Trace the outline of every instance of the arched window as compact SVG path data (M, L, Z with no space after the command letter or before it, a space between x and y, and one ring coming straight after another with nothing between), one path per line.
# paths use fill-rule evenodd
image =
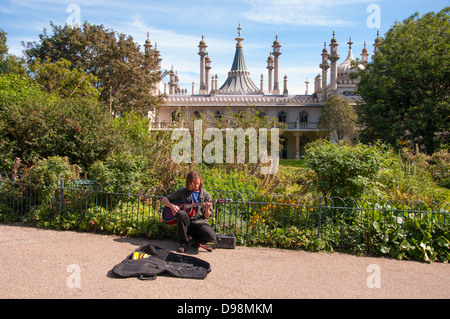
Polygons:
M307 123L308 121L308 112L304 110L299 113L299 122L303 123Z
M308 112L304 110L299 113L299 123L300 128L307 128L308 124Z
M278 122L282 123L286 123L287 119L287 115L286 112L282 111L281 111L279 112L278 113Z

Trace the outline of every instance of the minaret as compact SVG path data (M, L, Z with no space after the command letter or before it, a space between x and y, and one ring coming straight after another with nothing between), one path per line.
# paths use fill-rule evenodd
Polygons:
M371 58L373 59L371 60L373 60L375 56L379 49L379 46L381 42L381 39L379 37L379 30L377 30L377 37L374 42L373 47L374 47L374 51L373 51L374 53Z
M208 94L210 93L209 82L209 71L211 68L211 61L208 55L207 55L205 59L205 82L206 80L205 88L206 94Z
M367 65L368 61L369 54L367 49L366 46L366 42L364 42L364 47L361 54L361 64L365 67Z
M175 75L175 94L179 94L180 92L179 82L179 78L176 70Z
M169 73L169 94L175 94L176 92L175 74L174 70L173 69L173 65L172 68L170 72Z
M271 51L270 53L267 61L268 77L268 92L266 93L270 94L272 92L273 80L274 58L273 60L272 53Z
M322 84L322 101L326 101L327 96L328 74L328 70L330 66L328 62L329 56L326 46L326 42L324 42L324 48L322 52L322 64L321 62L320 67L322 70L322 78L321 76Z
M151 53L151 49L152 47L151 42L149 38L149 32L147 32L147 38L144 45L145 51L145 56L148 57L149 57Z
M157 47L157 43L155 41L155 48L153 52L156 63L156 69L160 69L161 67L160 62L161 64L160 53L160 52Z
M305 82L306 86L305 95L308 95L309 83L310 83L308 79L308 77L307 77Z
M211 92L210 94L214 96L217 92L217 73L216 75L212 75L211 80Z
M284 83L283 96L286 97L288 96L287 81L287 75L285 75L284 78Z
M199 50L198 54L200 55L200 87L199 94L207 94L206 89L205 82L206 60L205 58L207 54L206 48L207 48L206 42L204 41L204 37L202 34L202 39L199 43Z
M279 95L280 93L278 75L279 77L279 57L282 53L280 51L281 46L279 40L278 42L278 37L276 34L276 39L273 43L273 53L272 53L274 57L274 81L273 94L275 95Z
M260 84L260 88L261 94L264 94L264 81L263 74L261 74Z
M330 54L329 59L331 62L330 71L330 75L331 89L334 94L337 89L337 61L340 57L337 53L337 48L339 44L338 44L336 39L335 38L335 31L333 31L333 38L331 39L330 48Z

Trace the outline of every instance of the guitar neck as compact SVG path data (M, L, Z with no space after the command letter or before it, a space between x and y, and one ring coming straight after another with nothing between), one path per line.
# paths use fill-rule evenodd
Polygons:
M185 204L183 207L187 209L190 208L204 206L204 202L198 202L200 203ZM211 201L208 203L214 203L217 201L215 200Z

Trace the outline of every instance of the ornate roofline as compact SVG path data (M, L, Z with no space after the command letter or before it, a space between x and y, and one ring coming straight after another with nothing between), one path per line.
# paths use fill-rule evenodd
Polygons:
M313 95L295 95L286 97L282 96L258 95L260 96L250 95L219 95L215 96L205 95L170 95L164 98L165 102L170 106L212 106L210 107L219 106L238 106L242 107L247 106L263 107L272 106L302 106L306 105L315 106L321 106L324 104L315 100Z

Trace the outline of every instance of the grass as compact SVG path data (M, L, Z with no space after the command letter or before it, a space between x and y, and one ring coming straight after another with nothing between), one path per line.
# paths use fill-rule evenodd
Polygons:
M304 160L300 159L301 160L291 159L280 159L279 164L281 166L287 168L291 167L296 168L304 168Z

